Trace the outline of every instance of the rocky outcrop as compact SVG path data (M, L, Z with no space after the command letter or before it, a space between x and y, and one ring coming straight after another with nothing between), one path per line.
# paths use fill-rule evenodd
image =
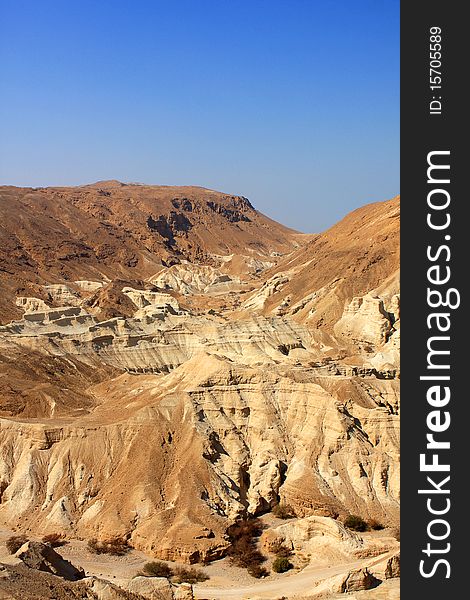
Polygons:
M263 310L268 299L282 290L284 286L289 280L288 274L280 273L275 275L262 284L259 290L252 294L249 299L244 302L243 307L245 309ZM285 297L283 301L285 303Z
M212 211L221 215L230 223L237 223L241 221L249 222L251 220L246 213L239 210L225 207L215 202L210 201L206 204ZM233 201L230 203L234 206L240 206L244 210L250 207L245 202L239 201Z
M126 590L113 584L108 581L94 577L89 577L83 580L83 586L87 593L94 595L91 596L97 600L173 600L173 595L170 593L163 592L159 596L155 595L153 597L138 593L132 590Z
M147 225L150 230L158 233L164 239L166 244L171 248L175 246L176 242L175 237L188 232L193 226L190 220L186 216L185 214L172 211L167 216L161 215L156 219L150 216L147 218Z
M340 585L339 592L344 593L371 589L378 586L380 584L380 580L378 580L371 574L367 568L363 568L351 572L346 575Z
M385 570L385 578L388 579L400 577L400 554L398 553L389 559L388 559Z
M120 588L107 581L92 577L73 582L52 574L22 565L0 565L0 599L5 600L107 600L148 600L145 596ZM174 600L174 595L163 595L158 600Z
M387 342L392 328L392 318L390 314L385 311L383 300L369 295L354 298L351 302L345 309L341 318L334 326L334 333L338 336L342 336L359 346L368 346L377 347Z
M128 583L126 587L127 590L140 594L149 600L160 600L173 599L173 587L167 578L159 577L150 577L138 576L131 579Z
M49 309L49 306L41 299L33 297L20 297L22 296L16 298L16 305L26 312L37 312L47 310Z
M79 295L75 293L70 287L64 284L52 284L48 285L44 285L44 289L47 295L50 299L50 302L54 304L62 307L67 306L78 306L80 303L80 299Z
M50 355L75 356L88 363L94 364L98 361L114 367L138 373L153 372L168 372L201 352L214 353L245 364L285 362L291 364L303 360L314 360L319 357L320 346L308 329L294 322L277 318L257 317L231 322L221 316L208 314L196 316L180 309L178 301L168 294L123 288L123 294L133 302L134 312L132 319L116 318L101 322L84 309L73 307L56 308L24 315L23 319L0 328L0 334L6 342L31 349L46 350Z
M28 541L16 552L15 556L21 560L27 567L56 575L69 581L76 581L84 578L85 576L83 569L75 567L73 564L66 560L48 544L32 541Z
M168 288L185 295L194 294L204 294L223 293L232 290L236 290L240 289L241 281L239 277L227 274L216 268L209 265L192 265L187 263L183 263L164 270L148 280L163 289Z
M166 309L171 309L174 315L180 312L180 308L177 300L170 295L165 293L143 290L138 290L128 287L123 287L122 292L130 298L130 299L139 310L148 307L152 307L152 309L163 311ZM136 313L135 314L136 318L139 318L142 313Z
M174 587L173 592L174 600L193 600L194 598L192 586L184 583Z
M367 568L363 568L355 569L342 574L331 577L326 579L317 585L307 597L312 599L341 598L341 594L356 592L356 593L377 588L382 583Z
M386 557L384 560L378 563L371 565L370 569L373 574L378 578L382 580L389 579L400 578L400 552L398 551L391 556Z
M286 522L285 524L278 526L263 533L261 540L262 546L269 552L274 552L280 545L303 555L314 556L317 563L324 560L326 564L331 564L333 557L337 560L353 557L356 552L364 547L364 543L361 537L345 528L340 522L328 517L312 516Z

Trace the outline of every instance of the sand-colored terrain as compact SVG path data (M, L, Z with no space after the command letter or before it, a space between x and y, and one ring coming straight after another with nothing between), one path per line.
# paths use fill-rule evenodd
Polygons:
M391 532L399 520L399 294L398 261L399 198L363 207L323 234L305 235L291 231L257 212L247 199L198 188L155 187L103 182L91 186L37 189L1 188L0 315L0 525L36 540L47 534L63 532L69 540L62 554L93 576L124 587L144 562L153 558L184 564L205 561L210 580L194 587L195 598L301 598L373 593L368 572L376 570L377 589L395 599L396 587L375 567L397 552L397 543ZM228 562L227 526L246 516L263 516L268 528L258 543L271 564L268 536L279 536L292 550L296 569L258 581ZM120 558L88 556L85 543L116 536L126 539L131 553ZM357 537L340 524L351 513L390 529ZM289 505L295 517L284 522L272 520L271 511L279 503ZM3 579L22 580L21 568L15 562ZM190 592L174 588L172 595Z

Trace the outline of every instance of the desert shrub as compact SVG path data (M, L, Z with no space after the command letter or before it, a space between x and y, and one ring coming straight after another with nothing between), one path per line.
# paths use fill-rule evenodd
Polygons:
M285 546L284 542L281 538L277 538L271 541L269 548L269 551L273 554L280 556L288 557L292 555L292 550L286 546Z
M265 556L258 550L253 545L247 552L234 555L233 558L233 562L238 566L248 569L256 565L260 565L262 563L266 560Z
M262 522L258 519L243 519L230 526L227 531L231 544L228 553L232 563L239 567L246 568L256 574L255 576L263 576L262 572L258 566L267 559L263 555L257 548L255 538L260 536L264 528Z
M119 538L113 538L104 542L105 548L106 553L113 555L120 556L125 554L129 552L130 548L126 540Z
M280 549L284 547L284 543L282 539L280 538L275 538L270 542L269 547L269 551L274 554L278 554L277 553Z
M290 505L282 503L278 503L280 504L275 505L272 510L272 514L277 517L282 519L286 519L295 518L295 513L293 509Z
M232 563L240 567L247 568L260 564L266 560L266 559L256 547L256 544L253 538L243 537L234 541L229 549L228 554Z
M20 547L28 541L27 537L23 535L15 535L17 536L12 536L7 539L6 542L6 547L10 554L15 554L20 548Z
M206 573L199 569L192 567L187 568L185 567L178 567L174 569L173 574L172 580L176 583L188 583L193 584L206 581L210 578Z
M42 539L42 542L50 545L53 547L59 547L64 545L67 543L62 534L58 533L53 533L45 535Z
M285 546L281 545L277 551L275 553L277 557L282 557L287 558L291 556L292 556L292 550Z
M170 578L173 574L173 570L170 566L165 563L161 561L152 561L145 564L142 571L139 575L150 577L163 577Z
M256 565L252 565L247 568L248 573L253 577L258 579L261 578L268 576L269 574L268 570L258 564L254 564Z
M116 556L121 556L127 553L130 549L126 541L121 538L112 538L108 540L100 541L93 539L88 541L87 547L89 551L95 554L110 554Z
M238 557L248 553L252 551L255 546L254 542L251 538L243 537L232 542L227 554L231 557Z
M355 531L362 532L367 531L367 524L360 516L354 515L350 515L344 520L344 525L348 528Z
M88 541L87 545L87 549L92 553L96 554L100 554L104 552L102 544L102 542L100 542L94 538Z
M231 541L245 537L250 538L258 537L262 534L264 527L263 523L258 519L243 519L238 521L232 525L227 529L227 534Z
M383 530L384 528L384 527L381 523L374 519L371 519L368 523L368 527L372 530Z
M272 567L273 571L277 573L283 573L289 570L293 567L292 562L291 564L287 557L277 557L273 562Z

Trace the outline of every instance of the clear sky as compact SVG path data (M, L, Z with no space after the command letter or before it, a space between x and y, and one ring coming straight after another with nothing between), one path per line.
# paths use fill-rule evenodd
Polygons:
M172 185L194 184L248 197L259 210L291 227L310 232L322 231L357 206L399 194L399 0L0 0L0 183L32 186L73 185L105 179Z

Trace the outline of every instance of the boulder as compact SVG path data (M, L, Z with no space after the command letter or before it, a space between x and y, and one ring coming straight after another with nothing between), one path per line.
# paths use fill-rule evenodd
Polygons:
M82 568L76 568L73 564L66 560L49 545L44 543L33 541L28 541L18 550L15 556L21 560L27 567L56 575L70 581L76 581L84 578L85 574Z
M385 578L388 579L400 577L400 553L398 553L388 559L385 570Z
M111 583L105 580L93 577L88 577L82 582L86 584L86 589L90 591L97 600L146 600L153 597L122 589ZM172 600L172 596L157 596L158 600Z
M366 568L362 568L350 572L345 576L341 585L341 593L372 589L376 587L381 583L380 580L373 576L371 572Z
M174 597L171 584L166 577L153 577L137 576L130 580L126 585L126 589L130 591L141 595L150 600L173 600Z
M360 297L354 297L350 303L345 307L342 317L334 326L334 331L336 335L348 339L354 343L360 345L366 345L379 346L386 343L392 328L391 317L384 307L383 300L370 294Z
M187 583L183 583L175 587L173 591L174 595L173 596L174 600L193 600L194 598L192 585Z

